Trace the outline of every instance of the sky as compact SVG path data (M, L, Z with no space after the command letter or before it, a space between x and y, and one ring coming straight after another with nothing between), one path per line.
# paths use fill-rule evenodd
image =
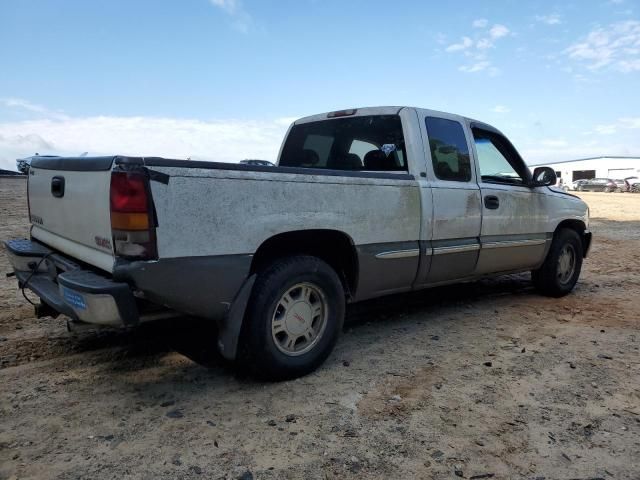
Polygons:
M535 163L603 155L640 155L640 0L576 0L572 2L499 0L492 1L272 0L102 0L0 0L0 168L15 169L15 159L34 154L94 155L115 154L230 161L252 158L275 160L289 123L298 117L345 108L386 105L409 105L461 114L490 123L507 135L528 163Z

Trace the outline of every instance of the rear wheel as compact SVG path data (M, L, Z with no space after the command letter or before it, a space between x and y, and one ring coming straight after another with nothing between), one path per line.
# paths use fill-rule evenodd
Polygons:
M532 280L537 290L541 293L548 296L559 297L566 295L572 291L580 275L583 257L582 242L577 232L572 229L562 229L556 232L550 249L544 263L538 270L532 271Z
M341 281L335 271L321 259L304 255L296 255L275 261L260 273L255 283L244 322L241 340L241 361L252 375L265 379L278 380L298 377L313 371L328 357L336 342L343 325L345 306L345 296Z

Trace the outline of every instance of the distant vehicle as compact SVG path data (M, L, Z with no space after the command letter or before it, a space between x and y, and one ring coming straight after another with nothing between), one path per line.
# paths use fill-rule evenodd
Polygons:
M633 177L628 177L624 179L624 180L628 186L628 191L634 193L640 193L640 178L639 178L635 176L631 176Z
M16 162L16 167L18 171L24 174L27 174L31 161L31 157L26 158L22 159L17 159Z
M623 179L615 179L613 180L617 186L617 190L616 191L622 192L626 192L629 190L629 186L627 182Z
M580 184L577 188L578 191L607 192L613 192L618 190L618 186L614 180L606 178L595 178L586 181Z
M248 159L246 160L242 160L238 163L242 164L254 166L262 166L275 167L275 164L269 161L264 160L252 159Z
M579 179L581 180L577 180L571 183L569 189L575 191L579 189L579 186L588 181L584 179Z
M16 159L16 166L18 171L24 174L27 174L31 164L32 158L55 158L58 156L50 155L39 155L37 152L35 155L30 157L26 157L22 159Z

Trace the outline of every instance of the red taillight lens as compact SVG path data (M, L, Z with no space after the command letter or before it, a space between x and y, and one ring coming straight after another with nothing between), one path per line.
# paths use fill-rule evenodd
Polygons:
M157 258L157 252L155 232L155 222L151 205L151 197L147 176L140 172L112 172L110 190L111 224L115 254L123 257L139 259L150 259Z
M111 186L110 190L111 208L112 212L131 213L143 213L148 211L148 199L146 183L146 179L142 174L127 172L113 172L111 179Z

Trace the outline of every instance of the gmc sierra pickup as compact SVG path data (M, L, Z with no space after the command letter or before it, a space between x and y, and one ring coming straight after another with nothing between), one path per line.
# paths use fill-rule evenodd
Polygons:
M239 361L257 375L274 379L302 376L319 366L329 355L342 328L346 304L380 296L507 273L531 271L533 283L541 293L559 297L572 291L591 242L586 204L575 196L550 188L556 182L554 170L542 166L531 172L508 139L488 124L456 115L410 107L382 107L344 110L303 118L293 123L284 139L276 166L266 166L118 156L86 158L32 157L28 173L28 197L31 226L30 239L9 240L5 246L20 287L30 289L42 300L35 309L38 316L65 314L71 322L113 326L129 326L170 314L182 313L218 322L217 346L224 357Z

